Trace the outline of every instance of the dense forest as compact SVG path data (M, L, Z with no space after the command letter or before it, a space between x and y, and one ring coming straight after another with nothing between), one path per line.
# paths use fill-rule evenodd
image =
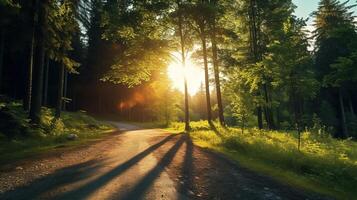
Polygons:
M357 137L357 121L355 108L357 104L357 34L353 6L334 0L321 0L318 9L310 15L314 22L314 32L306 27L307 20L294 16L295 5L289 0L223 0L82 0L78 1L66 0L0 0L0 84L1 98L21 100L32 124L40 124L41 106L47 106L56 109L56 117L60 119L62 110L85 110L97 115L133 121L161 121L167 123L174 121L185 121L188 130L190 121L205 120L212 121L217 120L223 125L276 130L312 130L322 134L328 133L341 138ZM204 71L204 81L196 94L188 94L189 81L183 81L185 93L173 88L167 73L168 64L176 60L184 68L189 55Z

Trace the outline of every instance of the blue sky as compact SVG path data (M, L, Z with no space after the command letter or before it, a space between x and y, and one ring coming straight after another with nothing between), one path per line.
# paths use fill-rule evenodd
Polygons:
M296 11L296 15L299 17L303 17L305 18L309 17L309 16L313 11L317 10L319 0L293 0L294 3L297 7ZM352 4L356 2L355 0L351 0L349 4ZM357 9L355 6L354 10L357 15ZM310 24L312 20L310 17ZM346 1L344 0L340 1L342 2Z

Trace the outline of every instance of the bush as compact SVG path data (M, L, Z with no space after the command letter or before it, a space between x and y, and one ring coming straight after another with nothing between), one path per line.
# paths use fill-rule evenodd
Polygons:
M27 113L23 111L22 106L19 102L14 102L8 101L6 102L0 102L0 119L2 123L0 123L0 150L0 161L8 161L12 159L22 158L26 155L34 153L38 153L69 142L67 136L71 134L77 134L79 142L83 142L87 139L96 138L113 129L111 125L96 120L88 115L84 111L74 113L70 112L62 112L62 117L59 119L55 119L53 109L43 107L42 109L39 126L32 126L27 118ZM77 140L72 143L79 143Z

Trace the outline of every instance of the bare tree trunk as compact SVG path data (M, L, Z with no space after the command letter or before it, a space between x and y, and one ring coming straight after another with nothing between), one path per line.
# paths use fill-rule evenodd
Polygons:
M5 39L5 28L3 27L2 31L1 29L0 38L0 94L2 90L2 80L3 64L4 53Z
M186 66L185 45L185 40L183 34L183 26L182 28L183 23L183 19L181 9L181 0L179 0L177 1L179 12L179 30L181 46L181 52L182 66L185 70ZM185 106L185 131L189 131L190 129L189 107L188 92L188 87L186 74L184 74L184 80Z
M355 117L355 113L352 101L351 95L349 95L349 107L351 114L353 118Z
M245 126L246 117L244 113L242 116L242 122L241 133L244 134Z
M35 53L36 37L35 39L36 31L36 25L37 23L35 17L36 19L36 14L38 11L38 1L40 0L32 0L32 13L31 18L32 22L31 33L31 41L30 46L29 61L29 65L27 75L27 83L26 92L24 96L23 103L23 107L25 111L30 111L32 96L32 89L33 73L34 57Z
M257 109L257 115L258 127L259 129L263 129L263 119L262 114L263 114L261 106L258 106Z
M206 96L207 115L207 119L210 124L212 120L211 109L210 95L209 82L209 71L208 66L207 53L206 40L206 36L204 30L205 29L203 29L201 37L202 42L203 58L204 62L205 78Z
M339 102L340 106L341 118L341 124L343 135L343 137L348 137L348 132L346 123L346 119L344 107L343 97L342 90L343 89L339 88Z
M214 17L212 24L212 31L211 38L212 48L212 52L213 58L212 56L214 72L216 88L217 101L218 107L218 113L220 124L225 127L224 114L222 100L221 90L220 83L218 60L217 50L216 35L216 24L215 19Z
M48 105L48 84L49 68L49 64L50 60L48 56L46 56L45 72L44 75L44 85L43 100L43 105L46 106Z
M37 6L39 7L38 16L38 22L36 26L36 36L37 40L36 51L36 56L34 61L35 65L34 66L33 87L33 91L31 97L30 118L32 123L36 124L40 124L40 119L42 102L43 86L43 82L45 50L45 43L44 38L46 37L45 28L47 24L47 12L48 0L44 0Z
M67 70L64 69L64 83L63 96L64 98L68 98L68 74ZM63 101L63 111L66 111L67 110L66 106L67 108L67 102L65 101Z
M57 98L56 109L55 116L56 118L60 118L62 109L63 100L63 96L64 80L64 65L62 62L60 65L59 74L59 78L57 92Z
M275 125L272 111L271 106L271 102L270 100L268 91L267 86L266 84L263 84L264 94L266 106L265 104L265 111L266 119L268 127L270 130L274 130L275 129Z

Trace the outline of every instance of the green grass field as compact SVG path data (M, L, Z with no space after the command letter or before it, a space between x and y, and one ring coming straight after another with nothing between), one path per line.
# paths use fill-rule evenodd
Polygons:
M247 129L242 133L241 128L223 128L216 125L216 130L212 129L207 122L191 122L192 129L189 133L195 144L199 146L223 153L233 160L237 161L240 165L258 172L269 175L283 182L309 190L332 196L338 199L355 199L357 195L357 143L349 140L338 140L326 135L322 135L306 132L302 134L300 152L298 149L298 138L297 133L291 132L269 131L254 129ZM179 132L184 130L184 123L172 123L168 129L169 131Z
M82 144L99 139L101 137L113 131L115 129L112 125L99 121L88 115L84 111L76 112L63 112L60 120L54 121L54 111L47 108L42 109L41 123L40 126L34 127L30 124L27 118L27 113L24 112L20 103L16 102L7 102L9 103L0 102L0 111L6 114L7 117L5 123L10 125L0 130L0 163L7 163L19 159L48 152L59 147L68 147ZM70 134L75 134L79 137L74 140L70 140L66 137Z

